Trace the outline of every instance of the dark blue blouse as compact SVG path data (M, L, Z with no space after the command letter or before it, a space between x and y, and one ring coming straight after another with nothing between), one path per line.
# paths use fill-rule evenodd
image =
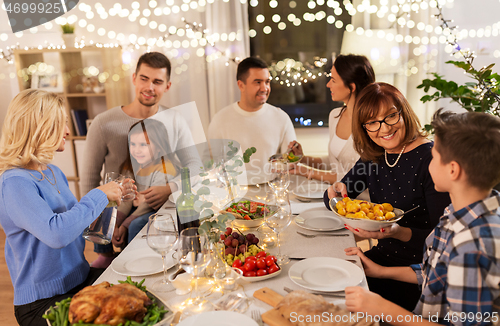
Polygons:
M434 143L425 143L406 153L402 154L396 166L392 168L387 165L383 156L379 163L358 161L352 169L343 177L342 182L346 184L349 198L355 198L368 187L371 201L375 203L390 203L396 208L406 211L418 205L420 207L404 216L397 224L410 228L412 232L412 237L407 243L393 238L379 239L377 246L372 248L371 258L379 257L384 260L391 260L391 265L404 266L422 262L425 239L435 227L443 214L444 210L451 202L448 193L441 193L436 191L428 169L429 164L432 159L431 149ZM395 162L399 154L388 154L387 159L391 166ZM325 192L325 204L329 210L328 198Z

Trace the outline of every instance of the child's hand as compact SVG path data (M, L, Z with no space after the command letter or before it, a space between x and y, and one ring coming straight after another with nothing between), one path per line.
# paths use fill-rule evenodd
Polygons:
M126 242L128 231L128 230L125 226L121 226L117 228L115 226L115 229L113 235L112 242L115 247L124 248Z
M373 316L380 315L382 309L382 305L388 301L379 295L361 287L357 286L355 287L346 287L345 289L346 299L345 303L348 310L352 312L363 312Z
M381 277L382 273L382 270L384 267L373 262L372 260L365 256L361 249L357 247L351 247L344 249L344 250L348 256L356 255L360 258L363 265L366 276L375 277Z

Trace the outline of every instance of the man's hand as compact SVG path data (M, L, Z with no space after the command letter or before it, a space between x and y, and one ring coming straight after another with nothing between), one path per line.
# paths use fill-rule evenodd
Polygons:
M144 195L145 200L152 209L157 210L165 203L172 192L169 185L165 186L153 186L139 193Z

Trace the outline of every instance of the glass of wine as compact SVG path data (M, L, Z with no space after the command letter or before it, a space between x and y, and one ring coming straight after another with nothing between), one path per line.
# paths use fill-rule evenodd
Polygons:
M161 255L163 263L163 269L164 275L163 279L157 281L152 285L152 289L158 292L168 292L175 289L171 283L168 280L166 273L167 268L166 261L166 254L171 251L177 243L179 237L176 228L174 220L171 214L167 213L160 214L156 213L149 217L147 228L147 242L150 248Z
M183 311L183 315L191 315L201 313L201 312L213 310L213 305L209 302L201 297L199 291L198 286L199 282L198 277L202 275L211 258L209 239L206 233L200 233L199 228L193 227L181 230L178 249L179 264L185 271L193 276L194 280L194 284L191 296Z
M281 194L287 191L288 187L290 183L290 176L288 170L288 164L280 161L270 163L271 174L271 178L268 183L272 190L277 194Z
M276 255L278 265L282 265L286 264L290 261L288 256L281 254L280 241L280 234L291 222L291 217L292 215L288 192L286 191L279 193L268 191L266 199L266 207L264 214L265 224L275 232L277 236L278 255Z

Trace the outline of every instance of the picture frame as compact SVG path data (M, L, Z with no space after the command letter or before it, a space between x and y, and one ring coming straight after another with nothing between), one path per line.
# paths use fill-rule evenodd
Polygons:
M31 88L41 89L49 92L62 93L63 91L63 82L61 73L49 73L51 74L33 73L31 80Z

